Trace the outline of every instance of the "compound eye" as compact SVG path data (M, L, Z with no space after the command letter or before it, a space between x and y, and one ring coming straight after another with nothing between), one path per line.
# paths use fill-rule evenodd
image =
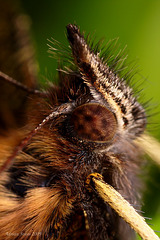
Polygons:
M81 139L90 141L95 142L105 142L111 140L115 134L117 127L117 122L115 117L113 113L108 109L104 106L96 103L87 103L89 104L85 104L78 107L73 111L70 119L72 128L76 136Z

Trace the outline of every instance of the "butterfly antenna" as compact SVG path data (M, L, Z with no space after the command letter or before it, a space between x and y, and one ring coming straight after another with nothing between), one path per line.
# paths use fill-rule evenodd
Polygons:
M4 73L0 71L0 78L3 80L7 81L7 82L12 84L12 85L16 86L25 91L31 94L44 95L44 93L36 89L34 89L30 88L25 85L24 85L21 83L17 81L11 77Z

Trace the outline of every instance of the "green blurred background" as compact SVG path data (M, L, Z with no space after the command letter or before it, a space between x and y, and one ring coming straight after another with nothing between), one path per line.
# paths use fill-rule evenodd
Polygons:
M149 126L151 131L156 138L160 139L160 90L159 92L160 84L160 0L112 0L94 0L90 1L84 0L79 1L71 0L44 0L21 0L23 8L28 15L30 15L32 22L32 31L37 57L39 64L39 75L43 80L43 76L50 78L56 74L57 65L56 60L48 57L47 39L52 37L57 40L68 45L65 35L65 26L69 23L76 23L83 30L87 33L94 33L98 40L103 37L107 40L119 37L122 48L127 44L128 47L129 59L133 60L137 59L141 75L147 80L141 82L143 82L142 88L145 90L142 92L144 100L151 99L150 106L157 114L153 115L151 119L153 124ZM144 201L144 216L153 218L153 220L147 220L147 222L153 224L153 230L160 230L160 169L156 166L154 166L149 163L150 171L150 177L148 177L148 185Z

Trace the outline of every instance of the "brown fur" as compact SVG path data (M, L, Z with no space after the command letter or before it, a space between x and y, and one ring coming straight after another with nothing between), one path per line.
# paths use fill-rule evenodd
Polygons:
M92 173L98 173L103 175L105 181L111 185L117 190L133 205L139 203L139 182L137 178L140 166L140 151L133 143L134 139L144 131L146 121L144 110L133 96L130 88L106 65L101 61L98 54L91 50L75 25L68 25L68 37L72 50L77 69L70 74L60 74L59 89L51 86L49 90L41 99L35 95L29 103L30 107L26 117L27 125L21 132L26 136L39 125L37 132L28 140L26 145L19 144L21 151L11 153L14 160L12 164L8 164L0 176L0 239L13 240L35 240L56 239L111 240L125 240L132 239L133 233L129 226L99 197L95 190L89 191L86 185L86 178ZM96 121L87 121L81 127L79 122L78 132L72 123L75 109L84 110L85 104L85 114L83 121L87 118L88 110L93 102L94 110L97 115ZM101 135L109 133L105 138L93 138L93 134L84 135L89 127L91 134L96 128L98 122L98 131L104 119L103 114L98 118L97 108L105 110L106 118L109 123L109 130L107 124L101 130ZM16 142L12 144L9 139L5 141L8 148L2 147L5 153L1 155L1 164L6 161L11 151ZM79 129L85 126L83 134L79 134ZM122 102L118 100L118 96L122 96ZM112 95L112 90L116 92L117 96ZM50 115L57 111L57 115Z
M61 136L51 121L36 134L26 148L16 158L8 173L4 172L1 176L0 215L0 239L4 239L8 240L15 239L22 240L31 239L72 239L78 239L80 235L82 239L88 239L88 232L85 228L85 223L82 210L84 209L88 215L90 230L98 234L98 230L102 223L106 225L106 221L110 221L110 215L103 216L105 208L110 209L103 202L97 199L95 194L89 193L85 187L85 180L89 174L96 171L104 175L104 180L120 190L123 195L128 196L127 198L132 204L136 203L135 191L132 185L136 186L136 180L133 173L138 169L135 159L135 154L130 154L135 151L135 147L129 143L124 142L126 146L125 155L118 155L111 153L91 153L87 151L83 152L81 148L72 143ZM128 228L124 222L119 219L117 215L110 210L114 222L118 225L117 230L124 240L124 232L126 231L125 235L128 236ZM14 182L15 178L19 180L21 186L26 188L25 196L20 196L15 189L18 188ZM100 226L95 230L95 225L91 224L90 214L93 210L93 218L99 221ZM41 117L41 113L38 111L30 127L34 125ZM14 190L10 187L6 188L6 184L14 185ZM97 205L97 201L100 201L102 213ZM81 209L80 214L76 215L76 209ZM127 158L133 158L131 163L128 163ZM20 175L11 176L16 171ZM109 231L107 225L103 232ZM121 151L121 144L119 144L119 154ZM73 218L75 223L69 221ZM25 173L22 177L20 172ZM102 222L102 215L104 219L104 223ZM92 211L89 209L92 205ZM114 232L113 236L118 234ZM100 237L101 240L104 233ZM60 119L56 122L61 122Z

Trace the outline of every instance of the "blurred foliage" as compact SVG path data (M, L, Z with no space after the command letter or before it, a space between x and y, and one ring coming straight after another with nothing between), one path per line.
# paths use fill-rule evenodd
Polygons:
M81 29L87 33L94 33L98 40L103 37L106 39L106 43L110 39L119 37L122 49L127 43L129 55L129 59L133 60L137 59L140 71L140 74L137 79L141 78L143 92L141 94L143 95L144 101L152 99L150 102L151 114L149 129L155 137L160 139L160 113L160 90L159 92L160 84L160 0L133 0L135 1L127 0L109 0L95 0L89 1L83 0L79 1L71 0L52 0L21 0L25 12L30 15L32 22L32 29L33 37L37 54L37 59L39 63L39 74L43 79L43 76L52 79L56 72L57 65L56 60L48 57L47 39L52 37L62 43L68 44L65 35L65 26L69 23L76 23ZM154 219L146 221L153 224L153 230L160 230L160 169L156 166L151 165L148 180L148 185L144 201L144 215Z

